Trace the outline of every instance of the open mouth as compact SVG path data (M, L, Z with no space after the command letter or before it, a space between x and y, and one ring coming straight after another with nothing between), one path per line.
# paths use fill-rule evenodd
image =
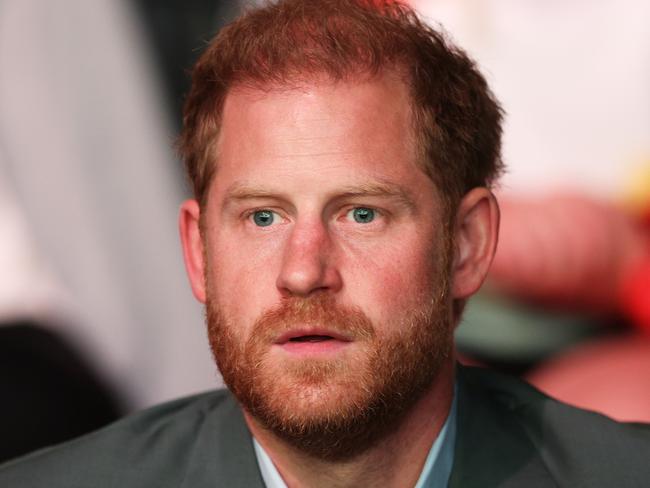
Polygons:
M305 335L303 336L294 337L289 339L289 342L309 342L313 343L317 342L321 342L330 340L334 340L334 338L330 336L326 335Z
M276 344L287 353L297 357L309 357L336 354L353 342L349 338L336 335L336 333L324 330L319 331L309 330L303 331L295 331L285 334Z
M333 354L354 342L353 338L344 335L333 329L324 327L306 327L289 330L279 337L274 343L288 353L300 356L306 355L307 356L325 354Z

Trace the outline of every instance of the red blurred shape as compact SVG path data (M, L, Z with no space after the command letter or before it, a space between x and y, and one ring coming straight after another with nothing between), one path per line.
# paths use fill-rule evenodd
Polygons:
M622 287L621 302L623 310L635 325L650 335L650 257L647 257L644 261L640 262L634 269L630 271L624 282Z

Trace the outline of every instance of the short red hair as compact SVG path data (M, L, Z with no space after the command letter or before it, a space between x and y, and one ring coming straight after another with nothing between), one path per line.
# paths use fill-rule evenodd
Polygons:
M197 200L204 206L208 187L217 166L215 150L224 100L229 90L236 85L265 89L302 83L324 75L334 81L370 78L389 68L398 71L409 87L412 98L414 122L423 168L436 185L445 202L453 208L465 193L475 186L490 186L500 173L503 166L500 155L502 110L475 65L462 50L454 46L439 32L421 22L412 9L400 1L376 0L280 0L265 7L248 11L223 29L211 42L193 69L191 89L186 100L179 146Z

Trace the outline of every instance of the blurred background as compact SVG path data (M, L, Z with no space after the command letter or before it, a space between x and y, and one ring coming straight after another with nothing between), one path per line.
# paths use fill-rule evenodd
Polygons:
M6 0L0 3L0 340L1 436L0 461L92 430L124 414L172 398L222 385L205 339L201 307L193 299L184 274L176 225L178 205L190 193L172 146L180 125L182 101L189 85L188 71L208 40L248 2L205 0ZM650 3L644 0L580 0L539 2L531 0L415 0L411 2L434 26L439 24L476 60L507 112L504 134L504 157L509 169L497 191L503 211L500 246L488 284L470 305L457 334L462 359L522 376L554 396L623 420L650 420L650 16Z

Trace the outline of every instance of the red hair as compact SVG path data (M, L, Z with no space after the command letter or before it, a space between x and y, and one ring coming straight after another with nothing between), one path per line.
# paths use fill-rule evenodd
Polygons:
M250 10L220 31L197 61L192 73L192 86L185 103L182 132L179 141L179 150L185 164L197 200L204 206L208 187L217 166L215 149L224 100L231 87L244 85L262 89L308 82L324 75L335 82L376 76L383 70L394 70L400 73L410 89L414 122L423 169L436 185L445 202L453 208L465 192L476 186L490 186L502 170L500 151L502 110L477 68L464 52L450 43L443 34L421 22L412 9L400 1L376 0L281 0L262 8Z

